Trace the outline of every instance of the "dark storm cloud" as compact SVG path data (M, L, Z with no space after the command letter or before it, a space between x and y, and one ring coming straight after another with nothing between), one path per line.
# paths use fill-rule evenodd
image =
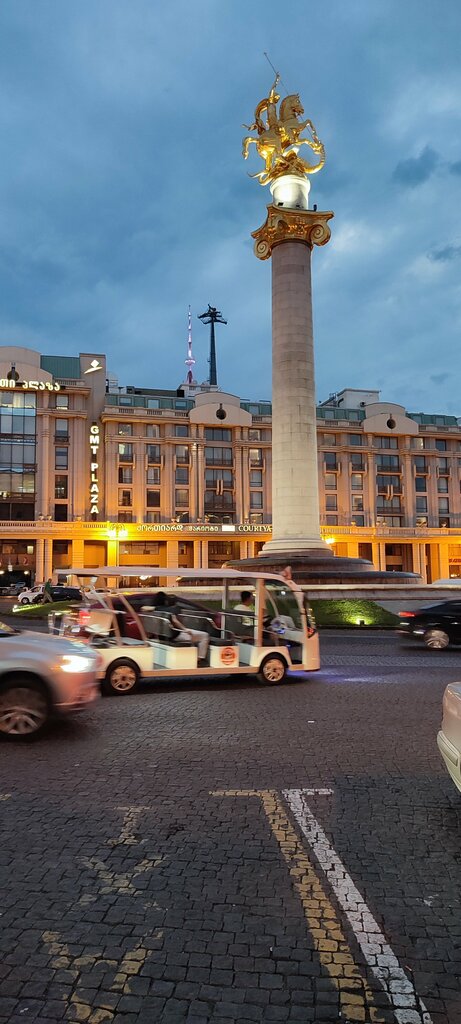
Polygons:
M398 163L395 168L393 174L393 180L405 187L414 188L426 182L434 172L439 162L439 154L433 150L430 146L426 146L417 158L409 158Z
M63 4L61 0L40 0L40 5L4 0L0 6L0 214L0 344L22 344L50 352L107 351L109 367L123 383L176 387L185 373L188 304L192 305L197 378L207 375L208 332L196 318L210 301L228 321L217 337L220 386L250 399L270 396L270 265L254 259L251 234L265 219L270 193L246 175L260 168L254 152L246 164L241 160L242 122L252 122L256 104L269 89L273 75L262 54L265 49L279 68L288 91L297 91L327 150L326 170L311 178L311 202L334 213L331 244L312 253L318 394L322 397L345 386L374 388L380 380L384 397L414 408L432 408L432 384L426 371L434 359L434 336L441 340L436 370L451 369L444 387L444 412L458 411L460 295L458 285L457 240L453 241L453 210L459 207L460 80L458 46L461 27L461 6L450 1L439 19L434 0L384 0L380 5L361 0L306 6L305 0L291 0L289 25L280 32L280 5L274 0L220 4L213 0L121 3L105 0Z
M461 245L448 245L444 247L429 253L429 258L436 262L449 262L461 258Z

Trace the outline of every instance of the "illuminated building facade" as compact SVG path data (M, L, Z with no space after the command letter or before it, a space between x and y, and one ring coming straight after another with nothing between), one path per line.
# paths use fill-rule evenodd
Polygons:
M271 535L271 403L250 402L190 379L176 391L120 386L108 372L104 354L83 353L75 357L42 355L26 348L0 347L0 574L4 585L13 580L43 580L72 566L98 567L106 564L145 565L147 574L155 567L217 567L229 559L254 556ZM378 569L416 571L429 580L461 575L461 426L456 417L408 413L397 404L380 402L378 391L342 391L317 407L317 423L322 534L339 555L368 557Z

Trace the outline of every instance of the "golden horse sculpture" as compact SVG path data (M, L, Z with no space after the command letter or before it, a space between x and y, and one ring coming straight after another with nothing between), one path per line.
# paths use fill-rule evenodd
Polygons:
M293 174L302 176L315 173L323 167L325 162L325 150L310 119L298 120L305 113L298 94L289 95L281 102L278 114L277 107L280 97L276 90L280 76L277 74L269 96L260 101L255 110L255 119L253 124L243 126L251 132L256 130L257 138L249 135L243 139L242 156L247 159L250 145L254 142L259 155L265 162L265 169L250 176L257 178L262 185L266 185L282 175ZM311 165L298 155L301 145L308 145L319 157L317 164ZM300 138L301 132L308 128L312 137Z

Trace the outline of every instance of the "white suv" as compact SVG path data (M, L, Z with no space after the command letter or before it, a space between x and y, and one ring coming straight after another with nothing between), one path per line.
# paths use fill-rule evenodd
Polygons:
M0 622L0 737L16 740L26 739L39 734L52 716L80 710L99 696L99 690L95 680L101 664L100 655L86 645L50 635L18 630Z
M36 603L42 598L44 590L44 583L30 588L26 588L19 593L17 598L17 602L23 605Z

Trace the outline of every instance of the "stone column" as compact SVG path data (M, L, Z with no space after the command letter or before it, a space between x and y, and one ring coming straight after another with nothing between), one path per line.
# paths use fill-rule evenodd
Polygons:
M53 568L53 543L52 538L44 538L44 579L45 581L52 576Z
M319 548L323 557L332 557L332 553L321 539L319 518L315 389L311 281L311 250L315 244L326 244L331 234L327 223L333 214L302 209L280 208L283 204L274 185L274 205L268 206L268 217L264 226L254 233L256 255L263 260L272 257L272 390L273 394L272 475L272 513L273 537L263 548L264 554L299 552Z

